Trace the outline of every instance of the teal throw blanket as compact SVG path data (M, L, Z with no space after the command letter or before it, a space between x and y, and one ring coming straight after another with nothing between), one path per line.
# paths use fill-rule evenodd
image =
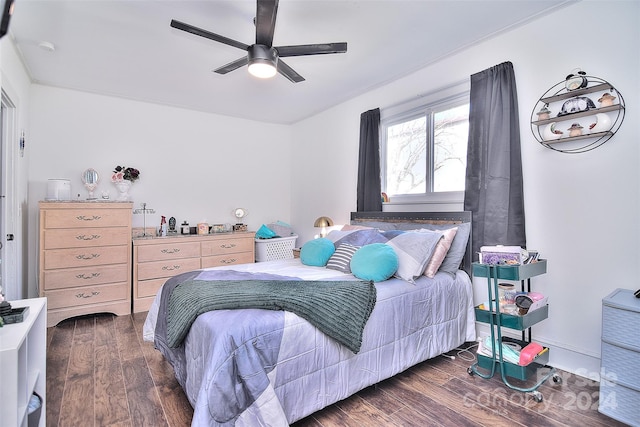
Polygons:
M167 307L167 343L169 347L176 348L181 344L198 315L212 310L253 308L290 311L307 320L321 331L356 353L360 350L363 330L376 302L376 290L373 282L351 281L325 281L233 280L188 280L176 286L171 293Z

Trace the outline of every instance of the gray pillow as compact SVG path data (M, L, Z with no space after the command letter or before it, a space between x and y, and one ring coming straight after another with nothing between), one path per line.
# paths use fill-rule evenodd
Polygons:
M392 247L396 253L398 258L398 267L395 276L414 284L414 279L422 275L426 266L431 258L438 242L443 236L441 232L433 230L429 230L421 232L411 232L396 230L381 233L389 239L385 244Z
M422 228L432 230L445 230L458 227L457 231L450 248L441 265L438 271L442 271L450 274L454 276L459 269L465 254L471 229L471 223L449 224L410 224L399 224L399 226L407 227L406 230L411 229ZM409 226L414 226L411 228L407 228Z
M345 243L357 246L363 246L367 244L378 242L380 233L377 229L368 229L364 230L356 230L342 231L334 230L329 233L326 238L327 238L333 242L336 248Z

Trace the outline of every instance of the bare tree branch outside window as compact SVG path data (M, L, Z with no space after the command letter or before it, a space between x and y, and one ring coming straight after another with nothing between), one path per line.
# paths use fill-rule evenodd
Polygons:
M404 194L415 194L431 192L431 184L427 181L428 175L427 156L429 140L433 140L433 191L459 191L464 190L464 176L466 165L466 150L468 127L468 104L449 109L433 114L433 135L431 139L427 133L427 119L431 120L431 115L426 115L408 120L388 127L387 131L386 186L387 193L391 195Z

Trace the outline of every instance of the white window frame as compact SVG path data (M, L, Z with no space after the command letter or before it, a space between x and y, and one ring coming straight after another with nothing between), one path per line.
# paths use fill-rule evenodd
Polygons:
M382 191L386 193L386 156L387 152L386 137L386 128L391 125L425 115L429 118L431 112L450 108L469 103L470 81L465 81L453 84L430 93L418 96L414 100L389 107L381 109L381 129L380 140L381 174ZM429 189L424 193L414 194L392 195L389 204L449 204L462 203L464 199L464 191L434 192ZM433 179L433 142L428 140L427 153L428 177L428 186L431 186ZM431 132L432 123L427 119L427 132Z

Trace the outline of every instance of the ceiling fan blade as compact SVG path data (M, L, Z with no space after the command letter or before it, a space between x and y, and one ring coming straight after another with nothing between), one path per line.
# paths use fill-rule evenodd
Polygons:
M239 59L229 63L213 71L219 74L225 74L229 72L233 71L243 66L248 64L248 57L246 56Z
M286 57L310 55L344 53L347 51L347 42L342 42L338 43L316 44L287 46L275 47L280 57Z
M270 47L272 46L274 34L275 26L278 4L278 0L257 0L256 27L256 43Z
M199 36L206 38L231 46L244 50L247 50L249 46L245 44L240 42L193 26L176 20L172 20L170 25L174 28Z
M277 71L284 76L289 80L294 83L303 82L305 79L289 66L281 60L278 60L277 67Z

